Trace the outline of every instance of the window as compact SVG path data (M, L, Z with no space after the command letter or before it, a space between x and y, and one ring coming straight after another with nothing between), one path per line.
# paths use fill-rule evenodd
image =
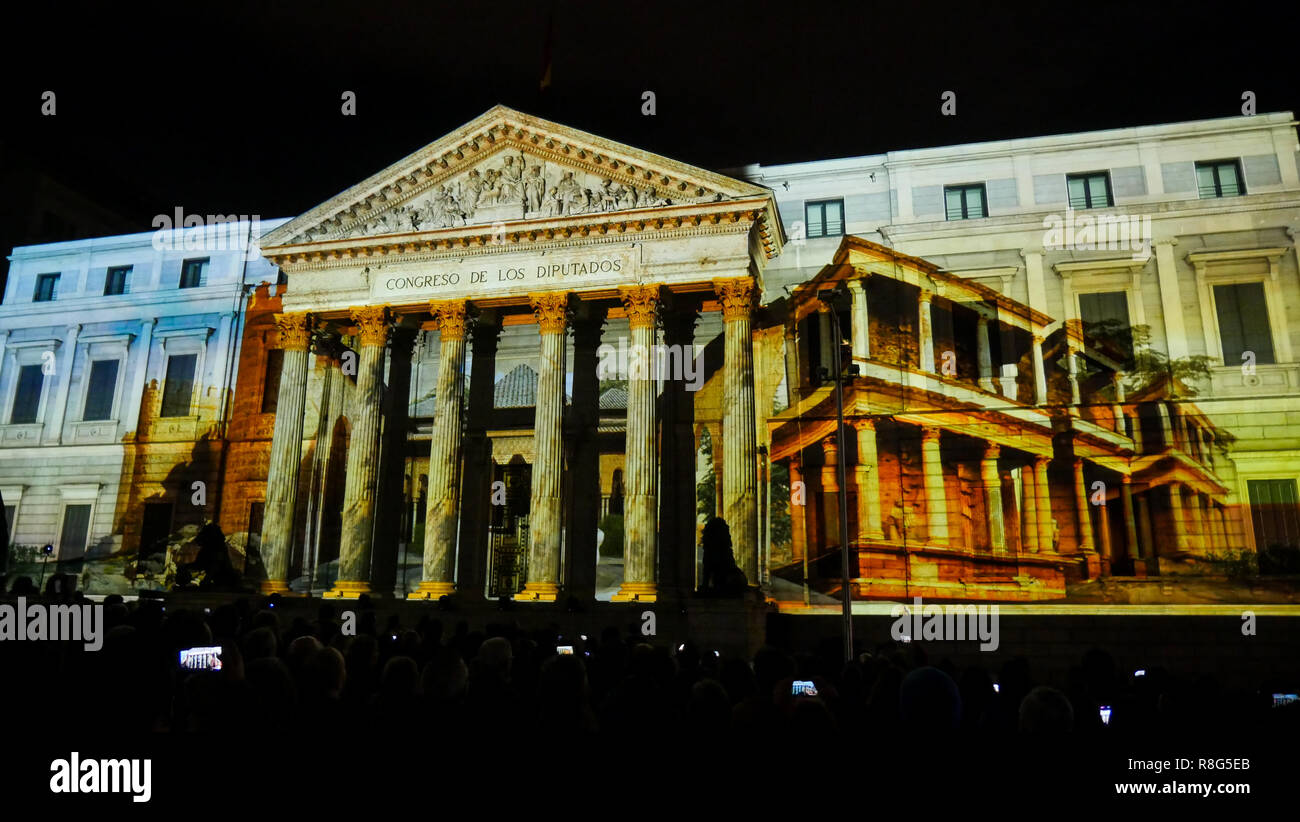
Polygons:
M195 354L171 356L168 361L160 417L184 417L190 414L197 357Z
M200 287L203 283L203 276L209 261L206 259L200 259L196 260L184 260L182 267L182 271L179 286L181 288L191 288Z
M108 268L105 281L104 295L121 295L127 293L127 278L132 269L131 266Z
M267 353L261 407L261 413L273 413L277 410L280 380L283 364L283 349L269 349Z
M119 365L119 360L100 360L92 362L89 375L83 418L86 421L111 420L112 416Z
M54 300L58 282L61 275L57 273L38 274L35 292L33 300L37 302Z
M946 218L950 220L973 219L987 216L987 204L984 184L980 183L945 187Z
M81 558L84 554L88 541L90 518L92 505L88 503L65 504L63 521L59 539L58 556L60 560Z
M1200 163L1195 164L1199 194L1200 198L1218 198L1242 195L1246 193L1238 161L1234 159Z
M1131 359L1133 352L1132 332L1129 314L1127 293L1123 291L1086 293L1078 295L1080 318L1085 336L1103 343L1112 343L1123 352L1126 360Z
M1067 186L1070 209L1087 209L1113 206L1109 177L1107 172L1093 172L1084 174L1067 175Z
M1272 479L1268 480L1249 480L1247 484L1257 551L1276 545L1300 546L1300 498L1297 494L1297 482L1293 479Z
M25 365L20 368L14 402L10 420L11 424L31 424L36 422L44 381L42 364Z
M843 199L806 203L805 210L808 238L839 236L844 235L843 206Z
M1242 356L1244 352L1253 352L1255 364L1270 364L1276 362L1263 282L1214 285L1213 290L1224 365L1240 365L1243 361Z

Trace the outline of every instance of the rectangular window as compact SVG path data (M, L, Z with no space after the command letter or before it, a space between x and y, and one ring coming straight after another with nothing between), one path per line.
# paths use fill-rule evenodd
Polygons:
M104 296L121 295L127 293L127 278L132 269L131 266L108 268L105 281Z
M48 301L54 301L60 274L56 273L38 274L36 286L33 300L37 302Z
M277 410L280 380L283 364L283 349L269 349L267 353L262 396L261 413L273 413Z
M1263 282L1214 285L1214 295L1224 366L1235 366L1243 363L1243 353L1250 352L1254 354L1254 362L1260 364L1270 364L1275 362L1274 352Z
M182 417L190 415L191 403L197 358L195 354L171 356L168 360L167 370L160 414L161 417Z
M200 287L203 283L203 276L209 261L206 259L198 259L194 260L186 260L183 262L179 288L193 288Z
M58 556L60 560L75 559L84 556L88 538L91 510L92 506L88 503L67 504L64 509L64 517L59 539Z
M1236 159L1196 163L1196 171L1199 195L1202 198L1219 198L1243 195L1246 193L1239 163Z
M119 360L99 360L92 363L89 375L83 420L87 421L108 420L112 419L112 415L119 365Z
M1087 293L1078 295L1080 318L1085 336L1102 345L1109 343L1119 348L1123 353L1125 360L1131 359L1133 354L1133 343L1126 291Z
M1248 480L1248 488L1257 549L1262 550L1275 545L1300 546L1300 498L1297 494L1297 482L1293 479L1274 479L1270 480Z
M842 199L806 203L805 208L808 238L839 236L844 235L843 204Z
M39 364L25 365L20 368L14 402L10 420L11 424L31 424L36 422L44 381L43 367Z
M1070 209L1087 209L1113 206L1109 177L1107 172L1093 172L1084 174L1067 175L1067 186Z
M946 220L957 220L981 218L987 216L987 203L984 183L945 187Z

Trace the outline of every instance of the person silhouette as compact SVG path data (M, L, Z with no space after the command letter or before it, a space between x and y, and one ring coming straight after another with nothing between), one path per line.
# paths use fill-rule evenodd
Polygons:
M728 524L722 517L713 517L705 526L701 537L703 576L701 591L712 595L733 597L743 595L747 580L742 570L737 566L732 549L732 541Z

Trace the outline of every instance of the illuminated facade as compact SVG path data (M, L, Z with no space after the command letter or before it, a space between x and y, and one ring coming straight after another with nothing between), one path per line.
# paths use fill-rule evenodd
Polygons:
M20 498L15 543L40 543L61 531L50 490L33 497L34 458L102 424L84 417L78 366L116 350L140 393L119 390L112 439L93 445L106 462L87 540L123 557L139 550L154 504L173 502L197 480L208 481L208 508L169 527L215 519L262 589L348 598L367 591L425 600L434 597L663 601L700 583L699 525L712 512L728 519L740 568L777 601L840 587L836 465L846 465L856 596L1055 600L1080 580L1200 573L1226 552L1300 544L1300 316L1300 191L1294 118L1278 114L920 150L714 173L498 106L474 121L261 237L262 259L227 280L216 307L189 303L144 336L145 308L72 334L63 303L56 319L10 301L32 291L66 244L16 250L1 334L0 394L9 404L41 352L79 350L67 389L47 377L31 421L0 426L1 491ZM205 363L183 431L164 414L170 339ZM830 369L836 356L858 374L845 384L846 444L838 449ZM652 367L606 372L610 349L663 351ZM839 341L817 293L841 287ZM148 276L160 289L183 254ZM97 261L81 268L82 291L94 287ZM107 312L111 297L96 295L84 306ZM56 417L72 434L52 434Z

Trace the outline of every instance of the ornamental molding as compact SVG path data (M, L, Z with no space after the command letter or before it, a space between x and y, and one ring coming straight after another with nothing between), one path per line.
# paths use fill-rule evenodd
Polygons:
M578 218L584 222L617 212L637 212L668 206L696 206L747 199L762 199L760 232L769 257L779 254L781 240L772 191L498 105L457 131L434 142L268 234L261 242L262 249L477 227L501 234L510 223L539 219Z

